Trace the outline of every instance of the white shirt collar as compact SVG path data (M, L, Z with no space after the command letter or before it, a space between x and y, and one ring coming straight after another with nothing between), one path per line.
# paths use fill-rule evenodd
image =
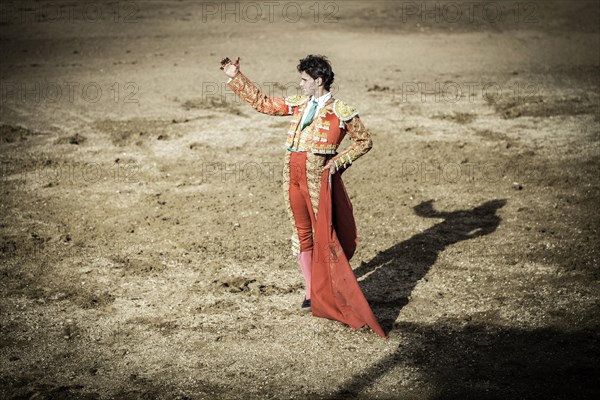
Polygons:
M317 108L319 109L323 107L328 100L332 97L332 92L329 92L317 98L316 99L318 104L317 103ZM316 97L312 96L311 97L310 101L314 101L312 100Z

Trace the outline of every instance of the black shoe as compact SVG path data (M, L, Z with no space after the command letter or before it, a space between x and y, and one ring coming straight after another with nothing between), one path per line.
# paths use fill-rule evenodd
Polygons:
M311 308L311 300L305 298L303 301L301 308L304 310L310 310Z

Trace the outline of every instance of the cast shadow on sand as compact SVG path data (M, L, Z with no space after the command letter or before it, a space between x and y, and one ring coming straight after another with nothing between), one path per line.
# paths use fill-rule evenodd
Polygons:
M402 332L402 342L395 352L387 355L358 374L349 378L332 394L324 398L331 400L372 398L369 389L381 379L396 379L395 392L386 394L383 398L428 398L438 400L503 399L586 399L597 398L597 377L600 372L597 360L600 334L594 329L566 329L559 327L532 329L509 328L475 320L467 322L449 319L432 324L421 324L409 322L395 323L413 288L434 264L440 252L452 244L494 233L502 219L495 213L507 203L505 199L495 199L472 209L449 212L435 211L431 200L422 203L413 208L418 216L444 219L430 228L384 251L354 271L358 279L362 277L360 286L385 330L395 329ZM407 370L417 375L418 382L410 381L399 372Z
M574 328L552 327L529 329L504 327L482 322L468 323L448 320L431 324L403 323L396 328L402 331L402 341L396 350L343 382L334 393L320 399L337 400L382 398L387 399L476 400L481 400L596 399L598 392L597 378L600 373L600 367L597 362L600 334L593 328ZM380 380L393 381L393 391L376 397L370 391Z
M425 201L414 207L415 212L419 217L444 219L442 221L420 233L383 251L367 263L363 264L354 271L359 283L375 314L386 332L391 330L401 310L408 302L408 298L418 281L423 278L436 261L439 254L449 246L459 242L490 234L496 230L502 219L495 213L507 203L505 199L496 199L484 203L470 210L460 210L451 212L435 211L432 200Z

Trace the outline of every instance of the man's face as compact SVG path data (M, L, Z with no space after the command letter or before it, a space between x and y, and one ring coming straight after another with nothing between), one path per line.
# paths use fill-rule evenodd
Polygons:
M316 79L316 80L311 77L306 72L302 71L300 76L301 78L300 85L305 95L317 95L319 85L322 81L321 77Z

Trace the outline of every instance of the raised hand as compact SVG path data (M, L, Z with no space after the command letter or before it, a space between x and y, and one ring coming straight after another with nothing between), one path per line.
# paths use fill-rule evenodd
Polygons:
M235 62L236 63L232 63L230 59L227 57L225 57L221 59L221 65L220 69L223 70L225 74L231 78L233 78L238 71L239 69L239 63L240 59L238 56L237 58Z

